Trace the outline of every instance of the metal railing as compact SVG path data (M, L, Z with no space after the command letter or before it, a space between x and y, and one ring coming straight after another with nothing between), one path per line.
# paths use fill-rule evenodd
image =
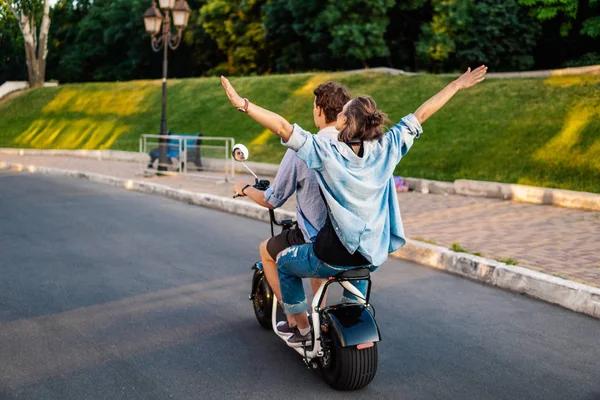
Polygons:
M149 172L154 168L154 161L157 166L165 166L168 173L177 173L191 176L230 180L235 178L235 169L234 160L231 153L236 140L229 137L209 137L198 135L180 135L174 134L168 135L142 134L139 140L139 152L149 155L149 162L142 168ZM159 139L166 139L167 155L169 160L168 164L158 164Z

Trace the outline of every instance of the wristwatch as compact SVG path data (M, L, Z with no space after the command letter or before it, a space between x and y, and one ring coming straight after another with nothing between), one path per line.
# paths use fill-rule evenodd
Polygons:
M238 111L242 112L247 114L248 112L249 100L247 98L243 98L244 102L245 102L243 107L238 108Z
M253 185L248 184L246 185L245 185L241 191L241 193L245 196L246 196L244 192L245 189L252 186Z

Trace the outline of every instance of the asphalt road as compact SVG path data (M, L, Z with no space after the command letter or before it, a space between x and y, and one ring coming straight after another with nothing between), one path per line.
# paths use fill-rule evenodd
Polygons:
M600 400L600 322L550 305L405 262L389 261L375 273L372 299L384 340L379 347L379 371L373 383L362 391L347 393L333 391L322 381L318 372L306 369L297 354L255 322L248 296L250 265L256 260L258 243L270 233L266 224L161 198L126 191L79 180L0 172L0 399L317 399L571 399Z

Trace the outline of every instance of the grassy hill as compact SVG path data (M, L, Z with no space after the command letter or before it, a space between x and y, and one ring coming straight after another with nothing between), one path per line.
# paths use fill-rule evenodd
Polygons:
M479 86L459 94L443 109L424 124L424 133L395 171L399 175L451 181L460 178L527 184L596 192L600 193L600 76L589 75L538 79L489 79ZM76 84L35 90L0 103L0 147L116 149L137 151L139 134L157 133L160 123L161 81L131 81L133 82ZM313 89L321 82L331 79L343 82L356 94L371 94L394 121L411 112L448 82L449 78L430 75L414 76L393 76L377 74L299 74L293 75L235 78L231 80L240 93L260 105L278 112L306 128L313 129L312 114ZM249 146L253 161L278 162L284 152L276 137L230 106L217 78L170 80L168 91L168 128L177 133L203 132L206 136L230 136Z

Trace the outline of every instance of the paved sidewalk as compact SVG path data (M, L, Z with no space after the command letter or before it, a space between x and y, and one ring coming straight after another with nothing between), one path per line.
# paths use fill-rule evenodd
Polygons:
M594 212L518 203L493 199L447 195L425 194L410 192L398 194L406 233L412 239L428 241L449 248L455 243L470 252L477 252L487 258L501 260L512 259L520 266L600 288L600 212ZM140 164L115 161L101 161L73 157L0 155L0 161L84 171L130 179L154 182L181 189L224 196L231 196L232 183L216 182L210 179L171 177L144 177L140 170ZM283 209L294 210L296 202L292 199ZM238 180L253 181L249 175L238 175ZM238 201L250 201L245 198Z

